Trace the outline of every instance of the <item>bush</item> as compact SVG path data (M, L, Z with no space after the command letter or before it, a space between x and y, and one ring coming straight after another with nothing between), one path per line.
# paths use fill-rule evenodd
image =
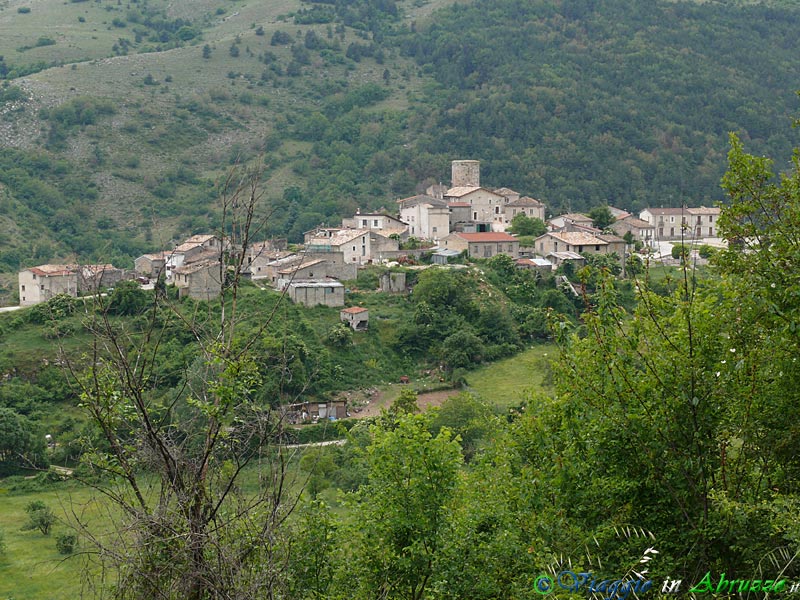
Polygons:
M59 553L63 555L69 555L73 553L77 545L77 536L73 533L60 533L56 539L56 548Z
M27 14L31 12L31 8L29 7L19 7L16 11L20 14Z
M48 535L53 525L56 521L56 517L52 510L43 501L32 501L26 505L25 510L28 515L28 522L23 525L22 530L25 531L37 529L44 535Z

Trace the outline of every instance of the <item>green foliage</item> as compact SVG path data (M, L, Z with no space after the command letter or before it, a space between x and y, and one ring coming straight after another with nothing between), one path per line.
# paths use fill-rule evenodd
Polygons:
M142 314L152 303L152 297L141 289L138 283L134 281L122 281L115 286L108 303L108 309L111 314L132 316Z
M525 236L538 237L544 234L548 230L545 224L540 218L529 217L524 213L519 213L512 218L511 223L510 232L519 236Z
M48 535L52 527L57 520L55 514L50 507L46 505L43 501L32 501L25 506L25 511L28 517L28 522L23 525L22 530L25 531L34 529L39 531L44 535Z
M682 263L686 261L689 257L691 252L691 245L683 244L674 244L671 251L671 255L673 259L680 259Z
M70 532L62 532L56 538L56 550L62 555L70 555L74 553L77 545L77 534Z
M354 527L348 530L351 558L340 574L339 583L351 598L371 598L383 593L390 597L417 600L424 597L439 550L440 540L446 526L445 507L454 495L461 458L460 448L447 429L443 429L434 437L430 432L430 418L423 415L407 415L401 417L392 429L372 428L373 442L366 450L370 481L354 495Z
M10 408L2 406L0 410L0 473L7 474L26 468L43 467L47 465L45 450L44 438L30 421Z
M328 331L326 338L326 342L329 346L340 348L348 346L352 344L353 332L351 328L346 324L341 322L332 326Z
M603 231L610 226L616 220L607 206L595 206L587 214L592 220L592 226Z
M418 393L408 386L402 388L399 394L390 407L388 412L391 416L396 418L400 416L419 412L419 407L417 403Z
M32 323L40 324L49 323L55 321L60 321L74 314L78 308L80 301L73 297L67 294L58 294L45 302L33 306L28 314L28 320Z

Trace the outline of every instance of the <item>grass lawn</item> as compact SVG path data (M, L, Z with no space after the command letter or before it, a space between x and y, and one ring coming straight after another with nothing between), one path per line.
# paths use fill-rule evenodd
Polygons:
M86 508L84 516L89 519L93 518L94 507L90 501L94 492L88 488L70 483L55 486L51 490L26 493L12 493L3 487L4 482L0 479L0 528L4 535L6 551L0 558L0 599L35 599L40 600L76 598L80 596L82 577L82 559L79 553L67 558L57 552L56 545L57 536L68 529L63 523L72 510L79 514ZM60 522L55 525L49 534L45 536L38 531L20 531L27 518L24 507L33 500L42 500L55 512Z
M551 387L546 376L548 371L547 362L556 355L557 349L554 344L540 344L532 347L513 357L490 364L471 372L467 376L468 389L476 393L490 404L502 409L519 403L527 391L550 392Z

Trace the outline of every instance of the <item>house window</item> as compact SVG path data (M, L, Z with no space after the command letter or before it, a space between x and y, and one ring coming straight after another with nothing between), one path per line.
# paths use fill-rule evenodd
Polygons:
M373 221L373 225L374 227L378 227L378 220L376 219L374 220Z
M437 233L438 229L437 227L433 227L432 230L433 233Z
M500 212L500 206L496 206L495 209L495 214L499 214Z
M670 218L670 222L673 223L674 223L674 216L671 216Z
M32 275L33 280L34 279L35 280L37 276L36 275L34 272Z
M22 292L26 291L25 285L22 285L21 287L21 291L24 291Z
M671 237L675 235L674 232L674 227L672 228L670 228L670 235Z
M476 210L474 213L473 211L473 220L476 221L477 221L478 217L478 214Z
M581 245L578 247L578 251L579 253L583 252L583 246Z
M713 227L708 227L709 231L708 232L709 236L713 236Z
M368 221L366 219L362 219L362 227L364 227L366 228L368 224Z
M40 287L42 291L46 288L44 287L46 286L42 285Z
M709 215L709 223L712 223L713 221L713 215Z
M598 252L600 251L600 247L599 245L595 245L595 251Z

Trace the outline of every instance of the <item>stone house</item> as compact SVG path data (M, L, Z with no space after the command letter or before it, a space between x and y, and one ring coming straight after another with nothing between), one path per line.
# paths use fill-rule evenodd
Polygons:
M582 227L593 228L593 220L586 215L578 213L568 213L550 219L547 223L551 231L559 230L569 226L574 225Z
M287 285L286 292L288 296L293 302L305 305L310 307L321 305L332 307L344 306L344 285L338 281L333 279L314 279L300 280L296 279Z
M611 224L610 228L620 237L624 237L627 233L631 233L633 239L641 242L648 246L653 244L655 229L653 225L641 219L632 216L628 216L618 220Z
M503 230L505 223L505 197L486 188L465 186L451 188L445 194L445 199L450 203L470 203L469 221L482 222L496 224Z
M59 294L67 294L76 298L78 291L78 274L76 268L72 265L45 264L23 270L18 273L20 306L30 306L44 302Z
M408 236L435 241L450 234L450 217L451 213L446 202L442 199L438 199L427 195L418 195L398 200L400 220L408 224ZM468 216L468 211L464 214Z
M404 238L407 235L408 225L400 219L383 213L362 213L358 212L354 217L342 220L342 227L349 229L361 229L378 231L387 236L393 234L397 234Z
M505 207L505 224L509 225L515 216L519 214L524 214L530 218L536 218L541 219L544 223L545 217L545 205L541 202L535 199L525 196L508 203Z
M222 241L216 236L212 234L198 234L191 237L181 244L175 247L172 251L167 253L165 268L167 282L172 280L174 270L186 264L197 262L215 260L221 260L224 249Z
M152 279L156 279L165 271L166 263L170 253L164 251L155 253L142 255L134 260L134 269L137 275L147 277Z
M546 257L552 253L565 252L607 254L617 253L620 261L624 261L625 241L617 236L574 231L547 232L535 240L535 247L538 254Z
M29 306L44 302L59 294L66 294L76 298L80 292L96 293L114 285L124 277L124 271L109 264L80 265L46 264L23 270L18 273L20 306Z
M495 232L473 233L455 232L440 241L440 247L449 250L455 250L459 252L467 251L468 255L474 258L488 258L500 254L505 254L515 259L519 254L519 241L509 234L502 232Z
M209 301L219 296L221 292L224 275L224 265L218 260L203 260L180 266L173 270L173 281L179 292L179 297L190 297L197 300Z
M115 267L111 264L96 264L92 265L80 265L75 267L78 277L78 292L86 292L97 293L115 285L124 278L124 270Z
M343 309L340 312L340 320L345 323L355 331L365 331L368 329L369 317L369 311L365 308L356 306Z
M270 266L279 261L288 257L297 256L295 253L285 250L262 249L255 245L247 249L243 265L243 275L253 280L270 279L274 284L274 280L275 273L270 271Z
M292 280L316 279L328 277L326 266L326 261L321 259L315 259L313 260L302 260L277 271L276 288L283 290Z
M337 229L328 228L317 230L314 236L307 239L306 244L306 251L310 254L317 254L335 252L341 252L346 263L359 265L366 264L381 258L382 253L396 253L399 249L399 242L376 231L360 229Z
M653 226L655 230L655 239L659 241L671 241L683 239L688 241L708 238L718 237L718 219L722 209L715 207L705 207L691 208L684 207L680 208L647 208L640 213L640 218Z

